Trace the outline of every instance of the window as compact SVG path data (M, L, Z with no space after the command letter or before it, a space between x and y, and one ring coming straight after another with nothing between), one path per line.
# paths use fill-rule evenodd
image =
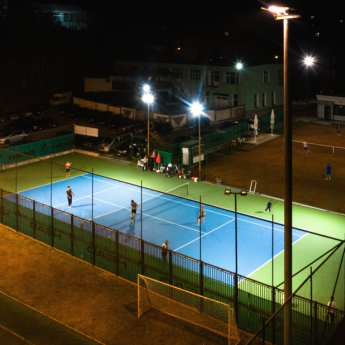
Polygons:
M254 107L257 108L259 107L259 94L254 94Z
M262 107L266 107L267 106L266 97L266 93L262 93Z
M278 74L279 81L278 79L279 85L279 86L283 86L284 84L283 70L279 70L279 76Z
M271 98L272 104L273 105L277 104L276 103L276 93L274 90L271 95L272 99Z
M219 71L209 71L207 72L206 85L216 86L219 86Z
M64 22L69 22L69 13L64 13Z
M263 83L265 84L270 82L270 75L269 71L263 71Z
M210 93L211 92L207 91L205 93L205 103L208 104L209 104L210 98Z
M238 102L238 96L239 95L235 94L233 96L232 102L233 100L232 104L233 103L232 105L234 106L238 106L239 105Z
M235 84L239 85L240 83L240 73L238 72L226 72L225 77L225 83L230 84Z
M81 22L81 14L80 13L76 13L76 22L79 22L77 23Z
M341 105L335 105L334 103L333 108L333 114L339 116L345 116L345 106Z
M70 22L75 22L75 13L70 13Z
M200 81L200 70L192 69L190 70L189 71L189 80L193 80Z
M175 82L182 82L182 69L177 69L173 68L172 71L172 77Z

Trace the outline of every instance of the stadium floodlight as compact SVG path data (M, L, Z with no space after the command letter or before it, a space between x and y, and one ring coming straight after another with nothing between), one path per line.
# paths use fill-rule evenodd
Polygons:
M144 93L142 97L142 101L148 105L147 125L147 151L148 159L150 156L149 146L150 130L150 104L154 102L154 97L152 93L150 93L150 86L146 84L143 88L145 93Z
M199 173L198 180L200 183L201 175L201 129L200 120L203 109L203 105L198 102L193 102L190 107L190 109L193 115L198 117L198 124L199 132L198 130L199 136L198 142L199 150Z

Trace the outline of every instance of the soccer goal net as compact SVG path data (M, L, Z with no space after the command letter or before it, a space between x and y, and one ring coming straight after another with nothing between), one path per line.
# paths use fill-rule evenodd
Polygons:
M240 341L234 309L226 304L173 286L138 274L138 318L152 308L169 315L207 329L220 335L228 338L228 344L233 345L237 345Z

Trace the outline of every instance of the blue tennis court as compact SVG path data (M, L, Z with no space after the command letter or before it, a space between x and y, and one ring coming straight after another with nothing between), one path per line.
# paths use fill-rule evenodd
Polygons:
M236 249L235 244L235 216L234 212L208 205L203 205L206 212L205 223L197 227L197 221L200 205L196 202L182 197L187 197L187 183L170 191L173 195L158 192L99 176L92 176L92 174L85 174L80 176L20 192L20 195L88 220L94 220L94 222L155 244L160 245L167 239L170 243L170 249L191 257L234 272L235 268ZM237 222L237 236L238 274L248 276L262 266L268 263L272 258L272 223L238 213ZM283 251L284 245L284 238L283 225L273 224L274 256ZM130 205L132 199L138 204L138 208L136 220L131 222ZM72 208L68 207L66 192L67 186L70 186L74 194ZM305 232L293 229L293 243L305 236Z

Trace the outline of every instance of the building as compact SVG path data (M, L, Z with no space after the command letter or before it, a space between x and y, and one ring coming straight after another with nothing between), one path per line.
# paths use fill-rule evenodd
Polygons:
M59 23L66 28L78 30L85 29L87 28L87 11L75 5L53 4L35 4L35 7L42 13L50 13L54 20Z
M317 118L329 121L345 121L345 96L319 94L317 97Z
M230 118L250 117L255 114L262 115L269 114L272 109L281 110L283 103L283 64L268 64L253 66L246 66L239 70L234 67L218 65L208 65L169 63L152 63L121 61L114 61L114 74L108 78L85 78L84 92L109 90L110 86L112 90L132 92L137 95L136 99L140 101L143 83L149 82L156 99L157 106L170 105L181 103L188 104L195 101L201 102L213 121ZM215 115L211 115L212 111L222 113L221 117Z

